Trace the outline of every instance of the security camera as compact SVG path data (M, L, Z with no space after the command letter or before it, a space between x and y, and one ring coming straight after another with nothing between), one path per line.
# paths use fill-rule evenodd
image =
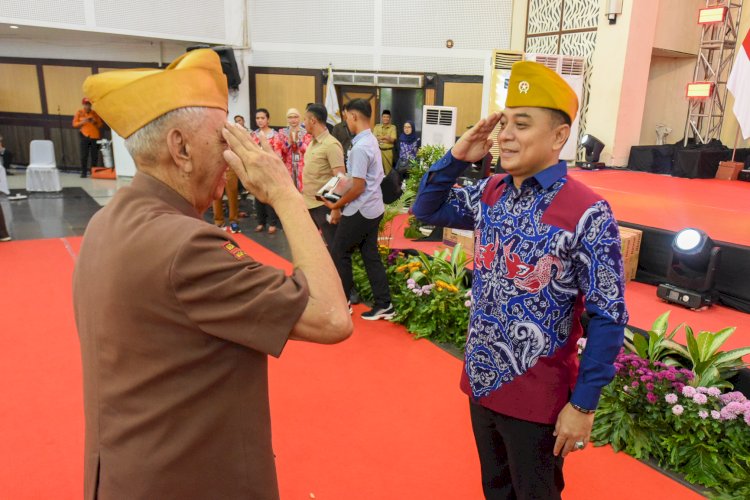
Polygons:
M606 0L607 6L605 12L605 14L609 21L609 24L615 24L617 19L617 15L622 15L622 0Z

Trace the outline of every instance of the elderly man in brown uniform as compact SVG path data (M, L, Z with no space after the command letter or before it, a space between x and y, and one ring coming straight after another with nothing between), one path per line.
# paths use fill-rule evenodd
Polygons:
M316 103L308 106L305 115L304 124L306 129L313 137L305 153L304 160L305 168L303 172L303 193L307 208L316 225L321 231L324 239L330 250L336 233L336 225L341 217L341 209L331 210L315 197L316 193L335 175L346 172L343 149L341 143L329 133L326 124L328 114L326 108L322 104Z
M289 338L330 344L347 338L353 328L337 274L302 200L280 159L268 149L260 149L242 128L226 123L227 86L217 54L205 49L186 53L164 70L134 70L109 72L87 78L83 89L105 121L124 138L139 170L130 186L120 189L110 203L93 217L85 234L74 276L74 303L82 353L86 426L85 463L85 498L170 499L275 499L279 496L271 439L266 356L279 356ZM296 269L292 275L254 261L228 234L200 218L224 187L227 162L252 194L276 209L286 227Z

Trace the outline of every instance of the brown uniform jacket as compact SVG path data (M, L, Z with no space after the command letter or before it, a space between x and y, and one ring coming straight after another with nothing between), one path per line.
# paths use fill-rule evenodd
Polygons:
M289 278L280 270L261 265L242 252L223 231L203 221L191 205L175 191L154 178L139 172L130 186L119 190L109 204L93 217L85 233L74 275L74 304L82 354L86 427L85 460L85 499L274 499L279 497L271 439L267 373L267 354L278 356L307 303L308 289L304 275L298 271Z

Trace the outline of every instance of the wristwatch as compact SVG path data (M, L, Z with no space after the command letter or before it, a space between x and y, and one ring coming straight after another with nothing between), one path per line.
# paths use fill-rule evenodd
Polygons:
M569 404L576 410L582 413L587 414L591 414L595 413L596 410L594 410L583 408L571 402Z

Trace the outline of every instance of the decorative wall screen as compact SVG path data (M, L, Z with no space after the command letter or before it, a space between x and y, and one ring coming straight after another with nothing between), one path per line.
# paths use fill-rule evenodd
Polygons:
M592 69L592 61L596 40L601 0L528 0L526 37L525 42L525 51L531 53L558 54L585 57L584 88L580 114L579 139L586 132L586 118L588 109L590 84Z

